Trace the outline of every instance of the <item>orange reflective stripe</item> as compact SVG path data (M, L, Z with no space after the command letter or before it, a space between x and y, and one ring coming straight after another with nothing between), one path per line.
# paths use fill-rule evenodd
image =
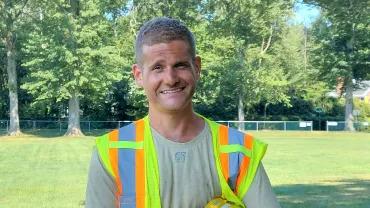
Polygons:
M253 136L249 134L246 134L244 143L247 149L252 150L253 142Z
M122 192L122 187L120 178L119 174L118 163L118 149L116 148L113 148L109 149L109 154L111 165L115 178L115 180L117 188L117 192L115 193L116 197L116 207L119 207L120 196ZM112 141L118 141L119 135L118 136L119 132L117 129L109 133L109 140Z
M136 170L136 174L135 178L136 182L136 208L144 208L145 206L145 169L144 154L144 150L142 149L138 149L135 151L136 163L135 161ZM144 120L140 120L135 123L136 127L136 142L140 142L144 140Z
M223 175L225 178L227 182L229 178L229 155L226 153L220 153L220 158L222 170ZM226 126L220 125L219 132L219 137L220 145L227 145L228 143L228 129Z
M250 164L250 158L246 156L244 156L240 167L239 173L236 184L236 193L238 190L239 184L241 183L242 179L244 179L248 172L249 162ZM245 145L247 149L252 150L253 144L253 139L252 135L248 134L247 133L244 137L244 145Z

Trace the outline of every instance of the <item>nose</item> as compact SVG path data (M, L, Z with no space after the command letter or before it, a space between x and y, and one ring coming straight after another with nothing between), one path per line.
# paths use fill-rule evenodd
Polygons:
M165 70L164 77L164 83L170 86L174 86L175 85L179 82L179 78L177 72L177 70L173 68L169 68Z

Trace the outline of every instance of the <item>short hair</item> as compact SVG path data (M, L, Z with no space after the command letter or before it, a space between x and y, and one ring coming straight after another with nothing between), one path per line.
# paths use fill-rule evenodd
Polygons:
M137 63L140 63L142 54L142 49L145 44L149 46L160 43L167 43L176 40L182 40L186 42L189 46L189 53L194 60L195 56L195 42L194 37L191 31L182 23L178 20L166 17L158 17L153 19L146 22L140 29L136 39L135 46L135 58Z

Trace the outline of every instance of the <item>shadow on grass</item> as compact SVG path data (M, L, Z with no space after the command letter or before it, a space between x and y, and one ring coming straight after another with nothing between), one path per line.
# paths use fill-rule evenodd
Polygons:
M34 130L22 130L22 134L25 136L30 136L44 138L53 138L60 137L64 136L65 132L65 130L59 131L61 130L55 129L38 129ZM111 129L99 129L97 130L92 130L87 132L83 131L83 132L85 136L96 137L112 131ZM7 136L7 132L5 131L0 131L0 136Z
M285 185L273 187L277 196L282 208L356 208L370 208L370 180L348 179L349 180L332 181L328 181L322 184L305 184Z

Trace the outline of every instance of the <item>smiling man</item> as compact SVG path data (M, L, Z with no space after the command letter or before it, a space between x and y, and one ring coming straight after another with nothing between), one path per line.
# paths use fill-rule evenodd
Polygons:
M98 138L90 166L86 196L86 207L138 207L155 208L159 207L170 208L225 207L272 208L279 207L267 176L261 163L267 145L255 139L250 135L213 122L194 112L192 104L192 99L201 71L201 58L195 54L195 43L193 35L186 26L177 20L162 17L148 21L140 28L135 47L136 63L132 67L132 72L138 86L144 89L149 105L149 111L146 117Z

